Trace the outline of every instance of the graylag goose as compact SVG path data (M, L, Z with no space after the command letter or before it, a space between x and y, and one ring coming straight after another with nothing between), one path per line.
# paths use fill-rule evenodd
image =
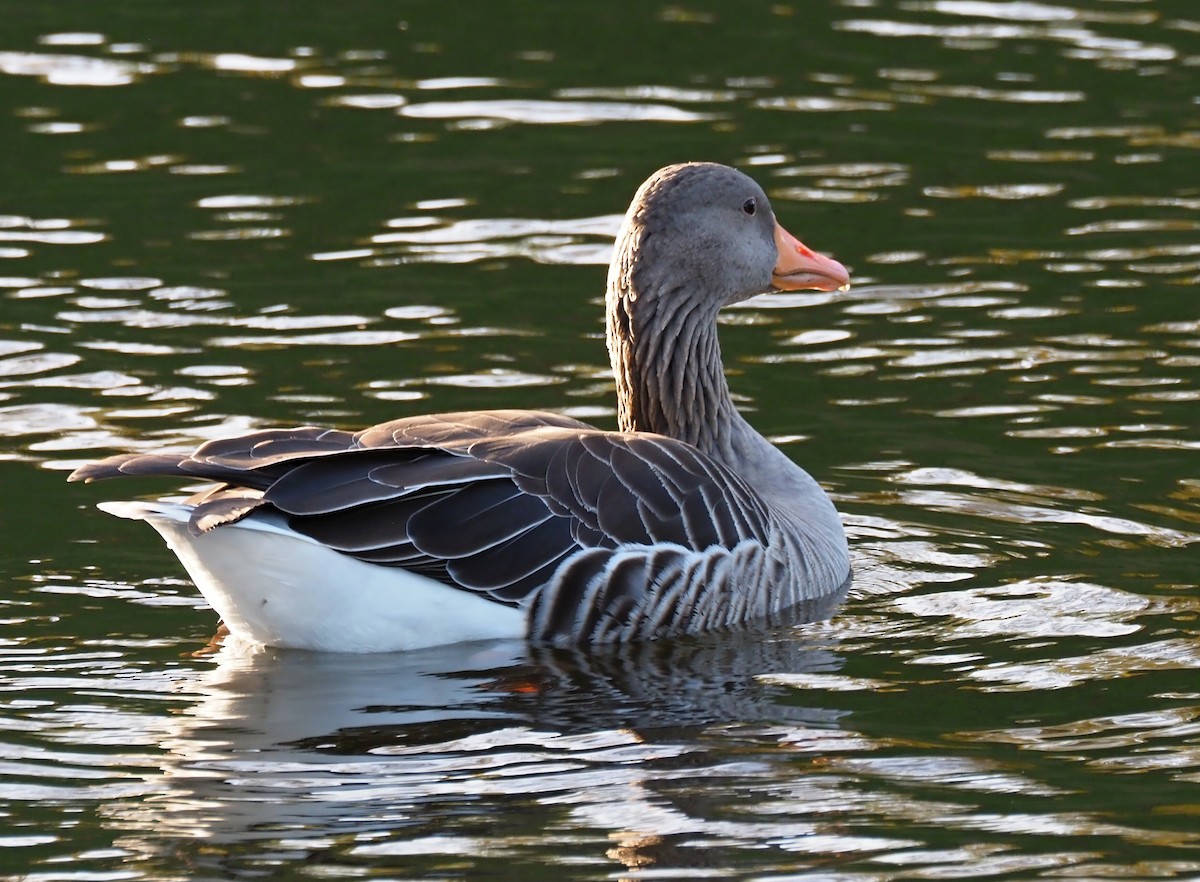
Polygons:
M412 416L354 432L318 427L266 430L204 444L190 454L125 454L82 466L70 480L152 475L217 482L185 502L110 502L99 506L113 515L146 521L159 532L232 634L257 644L325 651L392 651L472 640L523 637L542 644L571 645L647 640L772 620L844 587L850 572L846 537L834 505L816 481L750 426L731 400L717 341L718 310L770 290L840 290L850 283L842 264L810 250L779 225L762 187L741 172L715 163L687 163L659 169L637 191L616 241L606 286L607 342L616 385L619 431L605 431L551 412L500 410Z

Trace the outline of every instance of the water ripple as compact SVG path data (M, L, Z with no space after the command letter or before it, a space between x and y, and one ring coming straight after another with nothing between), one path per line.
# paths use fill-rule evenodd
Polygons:
M377 266L400 262L464 263L509 257L522 257L536 262L578 265L607 265L621 215L603 216L562 220L507 218L444 220L430 216L395 218L388 221L389 232L374 234L369 241L375 247L314 254L312 258L319 261L366 260Z
M993 0L905 0L901 8L922 11L934 11L945 14L991 19L1046 22L1057 21L1083 21L1113 24L1145 25L1156 21L1156 15L1150 12L1134 11L1094 11L1072 6L1055 5L1023 0L1016 2L997 2Z
M600 101L525 99L492 99L488 100L466 100L451 102L422 102L406 104L396 109L400 115L416 119L487 120L512 123L563 125L621 121L649 121L683 123L711 120L713 115L683 109L664 104Z
M128 3L60 23L34 3L0 51L0 74L14 90L6 213L0 216L0 438L10 507L0 609L0 854L31 880L279 875L510 876L535 863L557 876L885 880L965 877L1196 878L1200 647L1193 550L1200 538L1200 482L1194 476L1200 333L1191 294L1200 279L1194 76L1200 25L1182 4L972 0L698 9L674 3L623 19L592 5L562 6L554 27L479 5L465 29L409 3L402 16L312 11L263 29L235 3L213 0L200 18L162 10L152 23ZM831 489L851 540L855 585L831 621L589 654L474 646L412 656L342 659L207 646L213 615L153 537L79 510L101 496L62 482L64 469L115 450L189 449L202 440L300 421L356 426L408 412L485 406L543 406L615 424L595 298L629 188L671 150L753 169L789 227L853 267L851 292L765 295L726 313L721 330L731 385L756 422ZM802 48L806 65L762 63ZM727 52L744 35L758 52Z
M32 76L54 86L84 86L111 87L128 86L145 76L161 72L158 65L145 62L133 62L68 54L56 54L25 52L0 51L0 73L17 76Z
M1142 627L1134 621L1150 606L1145 599L1101 585L1045 578L1039 578L995 587L971 588L899 598L893 601L898 609L921 617L951 617L956 636L960 639L982 636L1007 635L1014 637L1115 637L1135 633Z
M1200 670L1200 641L1177 638L1132 645L1101 649L1086 655L1042 659L1035 663L1000 663L972 672L971 678L987 684L989 690L1018 691L1039 691L1072 687L1098 680L1121 679L1151 671Z

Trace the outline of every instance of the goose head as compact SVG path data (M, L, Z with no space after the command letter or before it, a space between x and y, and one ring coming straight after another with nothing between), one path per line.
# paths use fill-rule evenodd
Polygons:
M684 297L704 315L770 290L835 290L849 285L849 274L841 263L809 249L779 224L766 193L752 178L730 167L712 163L686 163L661 168L641 185L630 206L617 240L608 280L610 298Z

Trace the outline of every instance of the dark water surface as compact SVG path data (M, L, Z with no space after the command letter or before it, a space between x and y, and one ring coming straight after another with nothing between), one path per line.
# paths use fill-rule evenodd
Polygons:
M36 880L211 879L1200 879L1200 304L1200 7L1191 0L848 0L825 3L182 3L2 2L0 203L0 877ZM612 234L636 185L657 166L687 158L733 162L765 184L786 227L851 266L856 286L846 295L767 296L728 314L722 336L732 385L755 422L832 490L850 531L858 580L828 623L577 655L485 645L370 658L203 650L216 623L152 531L96 513L99 499L175 490L162 484L66 486L65 469L116 450L185 445L256 426L319 422L353 427L426 410L538 406L614 424L599 304Z

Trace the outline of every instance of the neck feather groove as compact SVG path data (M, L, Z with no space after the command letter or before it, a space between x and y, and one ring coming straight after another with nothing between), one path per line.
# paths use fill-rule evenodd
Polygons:
M647 295L628 292L610 293L608 308L608 341L617 390L619 427L624 431L653 432L685 441L725 461L732 455L733 430L741 419L731 399L724 373L717 333L715 313L681 290L670 290Z

